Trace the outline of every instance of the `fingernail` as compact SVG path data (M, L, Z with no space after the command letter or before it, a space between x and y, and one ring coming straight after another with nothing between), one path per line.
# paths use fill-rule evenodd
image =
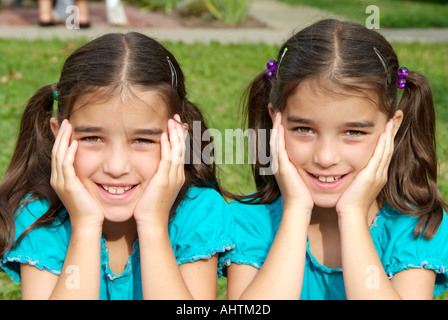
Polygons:
M394 120L392 119L391 119L388 124L389 128L389 129L393 129L394 124Z

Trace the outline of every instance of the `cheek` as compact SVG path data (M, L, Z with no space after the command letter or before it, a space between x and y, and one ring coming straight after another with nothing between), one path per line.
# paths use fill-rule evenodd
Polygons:
M86 178L92 175L97 169L99 165L100 160L98 154L94 152L90 152L80 147L79 147L76 153L73 165L77 176L81 181Z
M160 148L153 148L156 149L144 153L140 153L134 154L133 158L133 162L135 167L139 174L145 181L147 184L151 180L156 173L160 163L161 158L160 155Z
M378 138L373 138L362 144L357 145L356 147L350 148L346 154L350 154L350 157L347 157L350 162L352 167L359 171L366 167L374 153Z
M286 135L285 138L285 146L289 159L294 165L297 168L301 168L307 162L308 162L311 156L311 145L307 143L303 143L298 141Z

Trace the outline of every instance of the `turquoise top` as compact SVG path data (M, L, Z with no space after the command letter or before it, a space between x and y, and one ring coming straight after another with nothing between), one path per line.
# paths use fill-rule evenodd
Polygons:
M424 268L434 270L437 274L434 292L434 296L441 294L448 289L448 218L445 214L442 222L435 236L429 240L422 237L414 238L413 231L419 219L401 213L386 204L377 214L371 227L370 232L379 257L389 278L401 271L412 268ZM229 204L235 218L235 252L229 256L229 263L246 264L260 269L265 260L278 229L282 215L282 201L281 197L270 204L260 205L243 204L235 201ZM342 268L329 268L319 263L312 255L309 248L309 241L307 241L307 250L303 285L300 299L307 300L315 300L346 299L345 291L342 273Z
M230 230L231 221L226 214L227 204L220 194L213 189L205 188L191 187L177 209L174 217L169 225L169 236L178 265L202 259L207 259L217 253L222 253L232 249L231 235ZM57 275L61 272L69 242L71 231L70 221L67 219L64 223L51 227L37 227L27 234L19 244L5 254L0 264L2 269L15 281L20 281L20 263L29 264ZM133 246L134 250L128 259L126 269L121 274L113 274L109 267L109 256L104 235L101 240L101 276L100 299L142 299L142 292L139 246L138 238ZM24 230L45 213L48 208L48 201L36 201L30 202L15 218L16 228L16 240ZM222 273L222 267L224 263L224 258L220 257L218 267L218 278ZM61 214L67 213L64 209Z

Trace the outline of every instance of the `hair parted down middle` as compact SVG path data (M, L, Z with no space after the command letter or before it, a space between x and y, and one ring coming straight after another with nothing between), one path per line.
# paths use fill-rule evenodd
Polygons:
M201 135L207 128L201 113L195 104L187 99L184 75L175 57L163 46L153 39L137 32L131 32L126 34L114 33L105 35L95 39L76 50L65 61L60 77L55 89L51 84L39 89L28 102L22 117L18 139L10 164L0 185L0 257L11 248L15 238L14 214L19 206L24 204L22 200L28 195L32 195L31 199L47 199L51 208L22 234L19 240L33 228L50 224L60 219L58 213L63 206L57 195L50 185L51 167L51 154L54 141L54 136L50 127L50 119L55 112L60 124L65 119L69 118L75 103L81 97L88 96L93 99L106 101L112 96L132 91L133 86L159 92L169 109L167 113L169 117L179 114L182 122L187 123L190 136L192 136L193 121L201 121ZM170 217L174 217L174 212L190 186L211 187L220 192L220 188L216 180L214 164L201 163L185 164L185 182L178 195L170 212ZM58 93L57 110L53 111L53 92L56 89ZM172 78L174 70L177 79L174 88ZM189 149L191 160L195 151L191 145ZM206 144L205 140L201 146L201 153ZM194 139L188 139L192 145ZM194 157L201 159L200 155Z
M281 46L276 60L279 61L284 50L288 49L276 71L276 76L270 80L266 79L263 71L255 78L246 91L247 102L245 112L248 127L254 129L266 129L265 142L255 144L267 146L266 154L270 155L269 142L272 123L267 107L271 102L274 110L284 111L288 97L303 81L312 79L319 84L319 89L331 91L333 87L361 95L367 91L372 92L378 97L380 111L390 119L397 110L402 110L404 115L402 124L395 138L395 150L390 165L387 183L378 196L380 207L384 201L400 212L419 217L419 223L414 231L415 237L422 233L427 238L431 238L435 233L442 220L445 203L438 193L437 182L437 162L435 144L435 113L432 95L427 79L418 72L410 70L400 102L398 98L396 81L399 65L397 55L392 47L382 35L357 23L328 19L318 22L296 33ZM259 203L270 203L281 195L274 176L258 174L264 165L258 162L252 166L257 192L249 197ZM378 58L377 50L381 55L382 59Z

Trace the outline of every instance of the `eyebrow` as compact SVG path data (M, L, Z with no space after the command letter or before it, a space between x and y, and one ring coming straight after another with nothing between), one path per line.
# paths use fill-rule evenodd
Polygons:
M161 135L163 132L164 131L158 128L148 128L146 129L136 129L132 131L132 134L137 135L144 135L148 136L155 135Z
M288 116L286 120L289 122L298 123L307 125L315 123L310 119L304 118L303 118L295 116Z
M371 128L375 126L375 123L371 121L365 120L367 121L359 121L347 122L342 125L342 127L359 128ZM314 121L310 119L294 116L288 116L286 120L289 122L305 125L313 125Z
M76 133L92 133L101 132L105 131L100 127L88 126L79 126L77 127L76 127L72 130Z
M145 135L143 136L161 135L163 132L163 130L158 128L145 128L143 129L136 129L132 130L132 134L135 135ZM89 126L79 126L74 128L74 132L77 133L104 133L105 130L101 127Z
M375 126L375 123L371 121L361 121L359 122L348 122L344 124L345 127L362 128L370 128Z

